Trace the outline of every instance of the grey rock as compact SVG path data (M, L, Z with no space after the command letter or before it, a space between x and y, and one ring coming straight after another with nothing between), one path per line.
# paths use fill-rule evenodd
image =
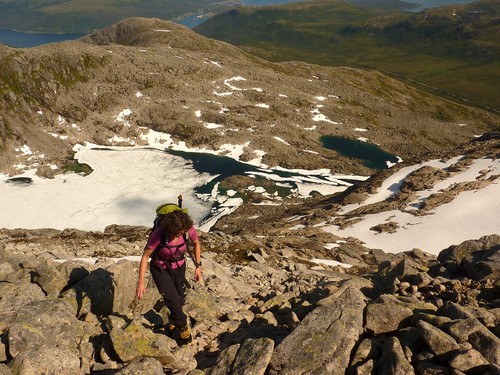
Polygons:
M423 339L429 348L437 355L448 353L452 351L460 349L458 344L455 339L446 333L430 324L424 321L419 320L416 325Z
M38 375L42 374L59 375L83 375L84 373L80 368L80 359L74 352L63 347L47 346L42 346L30 348L16 356L13 360L12 367L15 374L24 375Z
M139 374L158 375L164 375L164 371L161 364L158 360L148 357L144 357L131 362L115 373L117 375L135 375Z
M188 315L197 321L201 321L205 319L216 319L220 318L226 314L231 312L235 312L239 310L241 306L233 299L226 297L218 297L210 294L199 292L195 290L189 290L186 295L185 300L185 309Z
M371 303L366 306L365 313L365 330L366 330L375 334L379 334L391 332L396 330L399 328L404 328L404 321L413 315L413 311L407 307L392 303Z
M401 374L410 375L415 374L414 370L412 366L405 356L402 348L399 341L396 337L388 337L383 346L383 353L381 358L377 362L377 366L380 370L379 369L379 373L390 375L397 375Z
M268 338L260 338L258 339L246 339L238 351L232 367L232 375L264 375L273 354L274 345L274 341Z
M419 375L451 375L451 372L448 367L445 367L441 365L430 362L422 361L415 366L416 370Z
M460 350L452 355L449 361L449 366L453 368L461 371L466 373L470 370L478 371L482 369L482 372L490 368L489 363L481 354L481 353L473 349L468 350Z
M37 283L48 296L57 297L61 291L65 288L68 283L68 279L62 274L54 267L46 264L42 264L32 271L32 282Z
M371 360L379 358L382 354L382 343L376 339L367 338L362 340L356 349L350 364L350 367L357 368L362 365L362 364ZM373 360L372 365L373 367Z
M464 319L455 321L449 324L448 330L453 337L460 341L466 341L470 343L474 349L481 353L491 364L500 363L500 339L491 332L475 318L468 319Z
M237 354L241 344L236 344L231 346L230 346L222 351L218 356L216 365L212 367L207 370L206 375L226 375L232 373L232 367Z
M9 327L8 336L8 341L10 354L15 357L24 352L48 344L62 348L77 353L77 349L80 342L84 336L84 324L78 320L72 313L71 307L63 299L47 299L42 301L37 301L27 304L20 308Z
M363 295L358 289L349 288L332 303L318 307L308 314L298 327L277 346L270 364L270 374L304 374L308 373L325 374L343 374L349 363L350 354L362 331L363 317L363 310L365 306L365 300Z
M123 362L130 362L143 356L150 357L154 357L160 361L164 367L169 366L176 362L171 349L176 345L175 341L162 334L154 334L151 330L147 329L137 320L134 320L122 327L117 321L113 322L110 333L110 337L112 341L115 352Z

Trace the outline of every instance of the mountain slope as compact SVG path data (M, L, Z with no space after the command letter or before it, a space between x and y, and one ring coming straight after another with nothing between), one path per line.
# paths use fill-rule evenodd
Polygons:
M456 5L430 9L414 14L360 7L340 1L319 0L309 2L261 9L248 7L220 14L197 27L195 31L212 38L226 41L267 59L274 61L297 60L332 66L367 67L397 75L412 81L419 81L438 90L453 96L466 99L498 111L500 107L496 87L500 79L499 70L500 45L498 39L500 6L497 1L485 0L465 5Z
M28 168L38 168L40 174L60 173L69 162L74 144L88 142L103 145L146 145L145 136L151 129L168 134L177 142L185 142L189 147L227 152L227 147L242 147L241 161L261 158L261 162L270 166L313 169L328 168L340 173L371 174L360 161L324 148L320 139L323 135L341 135L355 140L361 133L365 139L406 160L426 152L435 152L452 147L494 128L496 117L486 112L455 104L421 92L379 73L346 68L332 68L300 63L272 63L252 56L233 46L203 37L182 26L157 19L134 18L124 21L80 40L28 49L0 48L0 131L1 147L0 172L14 174Z

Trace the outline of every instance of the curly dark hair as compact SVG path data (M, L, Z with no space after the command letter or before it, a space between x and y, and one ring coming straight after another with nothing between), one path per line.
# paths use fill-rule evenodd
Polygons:
M177 235L181 233L187 232L193 225L193 221L189 215L180 210L176 210L165 215L161 221L161 226L163 230L166 235L172 237Z

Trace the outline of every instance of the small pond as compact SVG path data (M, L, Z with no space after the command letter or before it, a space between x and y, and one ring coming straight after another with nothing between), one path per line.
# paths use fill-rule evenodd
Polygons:
M336 136L323 136L321 139L322 145L326 148L339 152L342 156L354 158L362 160L364 165L371 169L380 170L388 168L387 162L396 163L400 161L398 157L383 150L378 146L374 144L357 140L353 140L348 138Z

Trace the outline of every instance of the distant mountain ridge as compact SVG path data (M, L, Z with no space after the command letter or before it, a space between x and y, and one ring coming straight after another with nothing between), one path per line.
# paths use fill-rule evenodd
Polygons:
M464 5L452 5L428 9L416 14L360 7L341 1L319 0L262 9L247 7L218 15L197 27L195 31L212 38L226 41L264 58L274 61L300 60L321 65L363 67L391 73L410 82L423 82L418 88L435 87L438 93L461 97L490 108L498 113L500 106L497 90L500 74L499 64L500 44L498 37L500 16L500 6L497 1L484 0Z

